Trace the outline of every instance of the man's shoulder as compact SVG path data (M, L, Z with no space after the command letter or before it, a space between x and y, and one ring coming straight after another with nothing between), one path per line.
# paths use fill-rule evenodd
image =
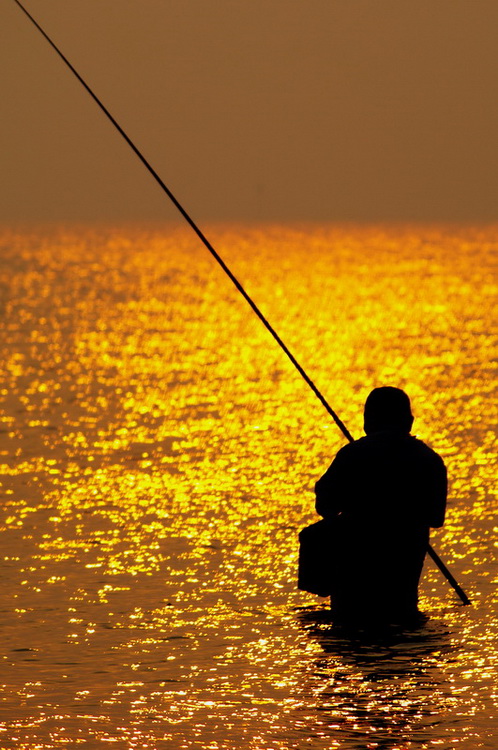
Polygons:
M338 452L345 456L343 457L363 454L363 453L391 451L410 453L421 457L425 457L429 460L442 461L438 453L434 450L422 440L410 434L397 435L384 433L375 433L375 434L364 436L345 446Z
M435 463L440 463L444 464L443 460L439 454L433 449L423 441L413 436L412 438L413 442L413 450L418 452L421 456L425 456L429 460Z

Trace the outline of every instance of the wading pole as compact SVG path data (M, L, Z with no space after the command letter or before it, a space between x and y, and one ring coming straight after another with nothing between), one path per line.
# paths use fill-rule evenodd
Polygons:
M354 441L351 434L314 383L305 371L238 280L193 220L123 129L65 56L19 0L13 0L34 25L71 71L117 130L158 184L175 206L246 301L314 393L342 432L350 442ZM464 604L470 604L470 601L435 551L429 545L428 552L450 584L455 590Z

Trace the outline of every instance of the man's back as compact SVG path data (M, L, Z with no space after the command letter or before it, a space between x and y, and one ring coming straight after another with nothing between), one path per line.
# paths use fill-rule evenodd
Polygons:
M340 450L327 472L316 484L316 511L323 516L342 514L357 522L395 525L407 523L419 523L436 528L443 524L446 498L446 471L442 459L423 442L408 434L392 431L383 431L364 437Z

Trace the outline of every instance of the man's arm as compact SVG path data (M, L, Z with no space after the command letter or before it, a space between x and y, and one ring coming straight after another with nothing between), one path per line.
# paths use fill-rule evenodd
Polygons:
M447 472L444 462L438 454L434 454L434 459L431 474L431 481L430 504L428 508L429 516L429 525L434 528L440 527L444 524L446 506L447 492Z
M345 481L347 474L345 469L344 449L340 449L334 460L323 476L318 480L315 486L316 501L315 506L317 513L323 517L329 517L338 515L343 509L343 502L345 494Z

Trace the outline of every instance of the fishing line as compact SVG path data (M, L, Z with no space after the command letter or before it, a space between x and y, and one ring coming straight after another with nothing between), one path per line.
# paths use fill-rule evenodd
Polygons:
M22 4L19 0L13 0L33 24L63 61L117 130L142 163L169 198L246 301L322 404L349 442L355 442L349 431L281 338L222 258L161 178L102 102L40 25ZM432 547L428 544L428 553L460 597L464 604L471 604L468 598Z

